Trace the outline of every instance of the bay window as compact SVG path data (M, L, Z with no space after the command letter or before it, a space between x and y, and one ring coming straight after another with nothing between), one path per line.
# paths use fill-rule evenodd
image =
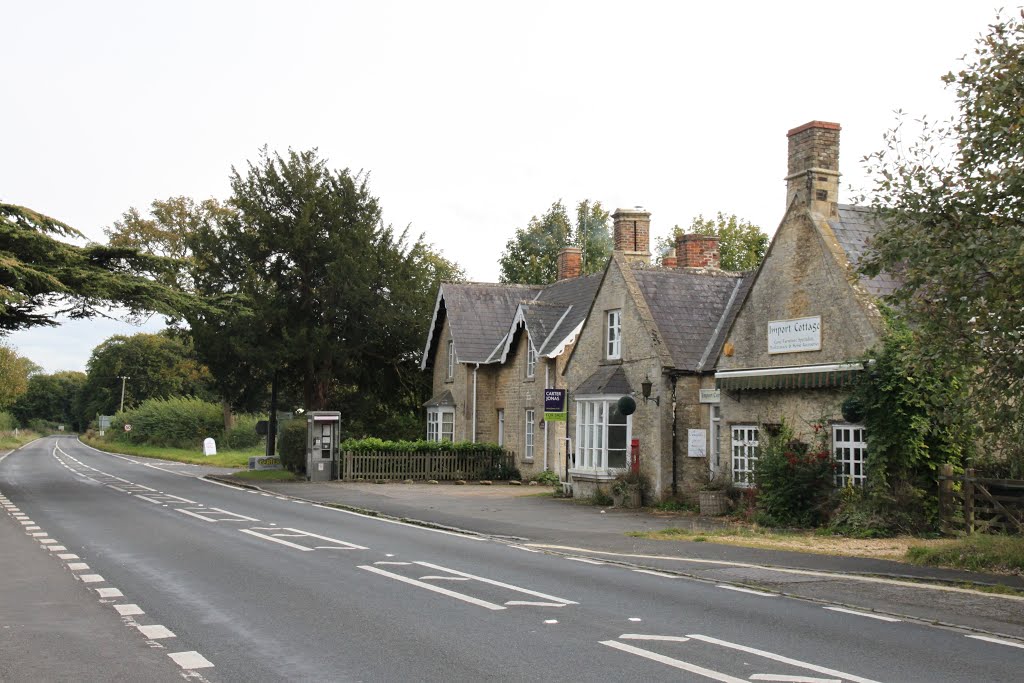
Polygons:
M612 397L597 397L590 399L577 399L576 404L576 465L577 469L600 470L626 469L628 460L628 447L631 428L631 418L620 413L617 406L618 396Z
M454 441L454 429L455 409L451 406L446 407L440 407L428 408L427 413L427 441Z

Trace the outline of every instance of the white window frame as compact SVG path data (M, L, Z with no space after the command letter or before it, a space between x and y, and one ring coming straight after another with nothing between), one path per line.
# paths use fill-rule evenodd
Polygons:
M629 459L629 446L631 442L632 416L625 416L625 423L610 422L613 410L620 396L581 396L576 398L576 450L575 471L586 472L616 473L625 471L628 467ZM610 430L624 428L624 444L622 449L610 449ZM622 466L610 466L609 463L613 460L621 460ZM622 456L612 458L620 452Z
M504 446L505 413L505 409L503 408L497 410L497 442L499 446Z
M526 344L527 342L526 365L525 374L527 378L534 378L536 374L537 356L537 352L532 343L532 339L527 335Z
M446 440L454 442L455 406L439 406L427 409L427 440L437 442Z
M836 487L844 487L849 483L855 486L863 486L867 480L866 463L868 455L868 447L866 439L866 430L864 426L859 424L837 424L832 426L832 443L834 460L836 464L835 483Z
M605 345L606 359L611 360L617 360L621 359L622 350L621 335L621 309L614 309L606 312L605 321L606 332Z
M446 361L447 359L446 378L450 380L454 378L455 361L454 346L453 340L449 339L447 343L447 354Z
M535 442L535 426L536 414L534 409L525 409L525 423L524 446L524 461L532 462L534 458Z
M741 487L748 487L753 485L754 468L760 453L759 436L759 427L755 425L732 425L731 430L731 464L732 478L735 485Z

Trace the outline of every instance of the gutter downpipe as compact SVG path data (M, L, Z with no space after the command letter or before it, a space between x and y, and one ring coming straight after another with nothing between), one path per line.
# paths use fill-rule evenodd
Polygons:
M479 362L475 366L473 373L473 399L472 422L472 436L471 441L476 444L477 430L477 374L479 367Z
M544 471L548 470L548 422L544 419L544 454L543 459ZM545 389L549 388L550 376L550 367L548 363L545 363Z
M672 423L672 446L671 450L672 454L672 491L673 497L677 495L677 416L676 393L677 374L671 374L671 397Z

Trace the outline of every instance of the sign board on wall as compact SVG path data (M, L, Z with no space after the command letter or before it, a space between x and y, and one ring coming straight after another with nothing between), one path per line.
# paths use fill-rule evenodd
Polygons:
M721 391L717 389L699 389L699 403L720 403L721 399Z
M769 354L778 354L821 350L821 316L815 316L797 319L768 322L767 330L768 350Z
M249 456L249 470L277 470L282 469L280 459L279 457Z
M707 430L701 429L688 429L688 457L707 457Z
M562 389L544 389L544 421L566 421L566 390Z

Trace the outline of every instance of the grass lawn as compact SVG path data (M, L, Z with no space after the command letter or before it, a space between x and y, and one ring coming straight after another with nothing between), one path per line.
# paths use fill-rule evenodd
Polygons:
M12 450L21 446L39 437L40 435L30 430L19 430L17 436L12 432L0 432L0 451Z
M285 470L245 470L233 474L232 477L237 479L251 481L304 481L304 478L298 477L292 472Z
M262 446L255 447L243 450L230 450L218 451L217 455L204 457L201 446L194 449L168 448L145 445L127 444L120 442L94 438L90 439L82 437L83 442L100 450L134 456L156 458L173 461L230 468L247 468L249 456L259 456L265 454Z
M968 537L955 539L943 539L929 545L914 546L908 549L907 558L915 564L956 568L975 571L989 571L1020 574L1024 573L1024 537L980 534L976 534Z

